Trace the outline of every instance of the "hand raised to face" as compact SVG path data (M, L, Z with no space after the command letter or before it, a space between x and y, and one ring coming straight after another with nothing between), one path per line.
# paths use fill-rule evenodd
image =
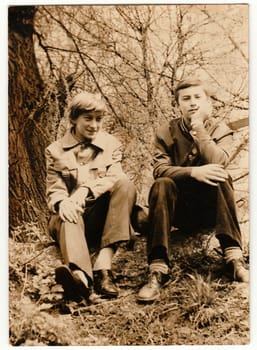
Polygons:
M193 113L191 115L191 129L193 130L200 126L202 126L207 119L211 116L212 112L212 107L210 103L208 103L203 107L205 108L200 108Z

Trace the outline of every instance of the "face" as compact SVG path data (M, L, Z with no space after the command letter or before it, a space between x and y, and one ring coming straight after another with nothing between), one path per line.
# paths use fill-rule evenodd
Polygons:
M103 113L101 112L83 112L85 113L79 115L77 119L73 121L73 123L75 127L75 133L78 138L83 141L86 139L91 140L93 140L101 129L102 128L103 118Z
M186 125L190 128L191 123L191 119L195 117L204 119L203 121L208 118L211 112L211 103L209 98L206 94L202 86L193 86L183 89L178 92L178 101L180 109L182 113L182 117Z

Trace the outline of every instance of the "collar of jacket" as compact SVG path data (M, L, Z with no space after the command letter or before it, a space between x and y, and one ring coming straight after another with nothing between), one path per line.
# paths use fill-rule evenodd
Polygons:
M179 127L181 131L185 136L187 138L191 140L192 138L191 134L190 134L189 130L186 125L183 118L181 116L180 119L178 123Z
M179 125L180 123L180 127L183 132L187 134L189 134L189 130L186 125L183 118L181 117L180 121Z
M212 134L213 130L214 129L215 129L217 125L214 121L213 118L210 117L204 121L204 126L209 133ZM187 127L182 117L181 116L179 123L181 129L183 133L189 136L189 137L191 136L190 132Z
M63 149L71 149L81 144L84 144L84 142L78 141L74 136L72 132L72 129L71 129L63 136L62 141L62 145ZM103 150L106 148L106 144L107 140L106 141L106 136L105 132L102 132L100 131L95 138L95 139L88 143L89 144L101 150Z

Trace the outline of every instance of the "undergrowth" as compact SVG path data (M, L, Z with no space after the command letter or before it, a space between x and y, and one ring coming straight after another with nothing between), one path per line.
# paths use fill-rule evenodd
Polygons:
M160 299L152 304L139 304L136 299L137 293L146 280L148 271L145 254L146 248L146 241L144 237L138 237L133 249L123 246L117 252L113 265L116 281L121 291L118 299L108 301L94 300L89 304L82 300L78 302L63 299L63 289L55 283L54 270L61 262L58 250L54 242L31 226L17 229L9 240L9 279L10 297L9 307L10 345L154 345L207 344L240 345L249 343L249 323L248 286L231 281L224 273L222 258L218 250L217 243L212 236L200 235L196 237L180 237L175 231L171 237L171 282L162 291ZM26 242L19 237L26 231Z

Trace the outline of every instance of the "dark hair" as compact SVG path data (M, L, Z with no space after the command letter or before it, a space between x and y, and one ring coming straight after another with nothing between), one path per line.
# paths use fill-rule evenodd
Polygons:
M180 90L195 86L202 86L207 96L210 96L210 94L207 87L205 82L199 79L184 79L186 80L182 80L177 83L174 89L174 94L176 102L178 103L179 96L179 92Z
M107 112L106 108L105 103L103 99L100 94L93 94L85 91L76 95L72 100L69 107L69 117L71 121L72 121L76 120L79 116L80 115L86 112L90 112L93 111L98 112L102 112L104 116Z

